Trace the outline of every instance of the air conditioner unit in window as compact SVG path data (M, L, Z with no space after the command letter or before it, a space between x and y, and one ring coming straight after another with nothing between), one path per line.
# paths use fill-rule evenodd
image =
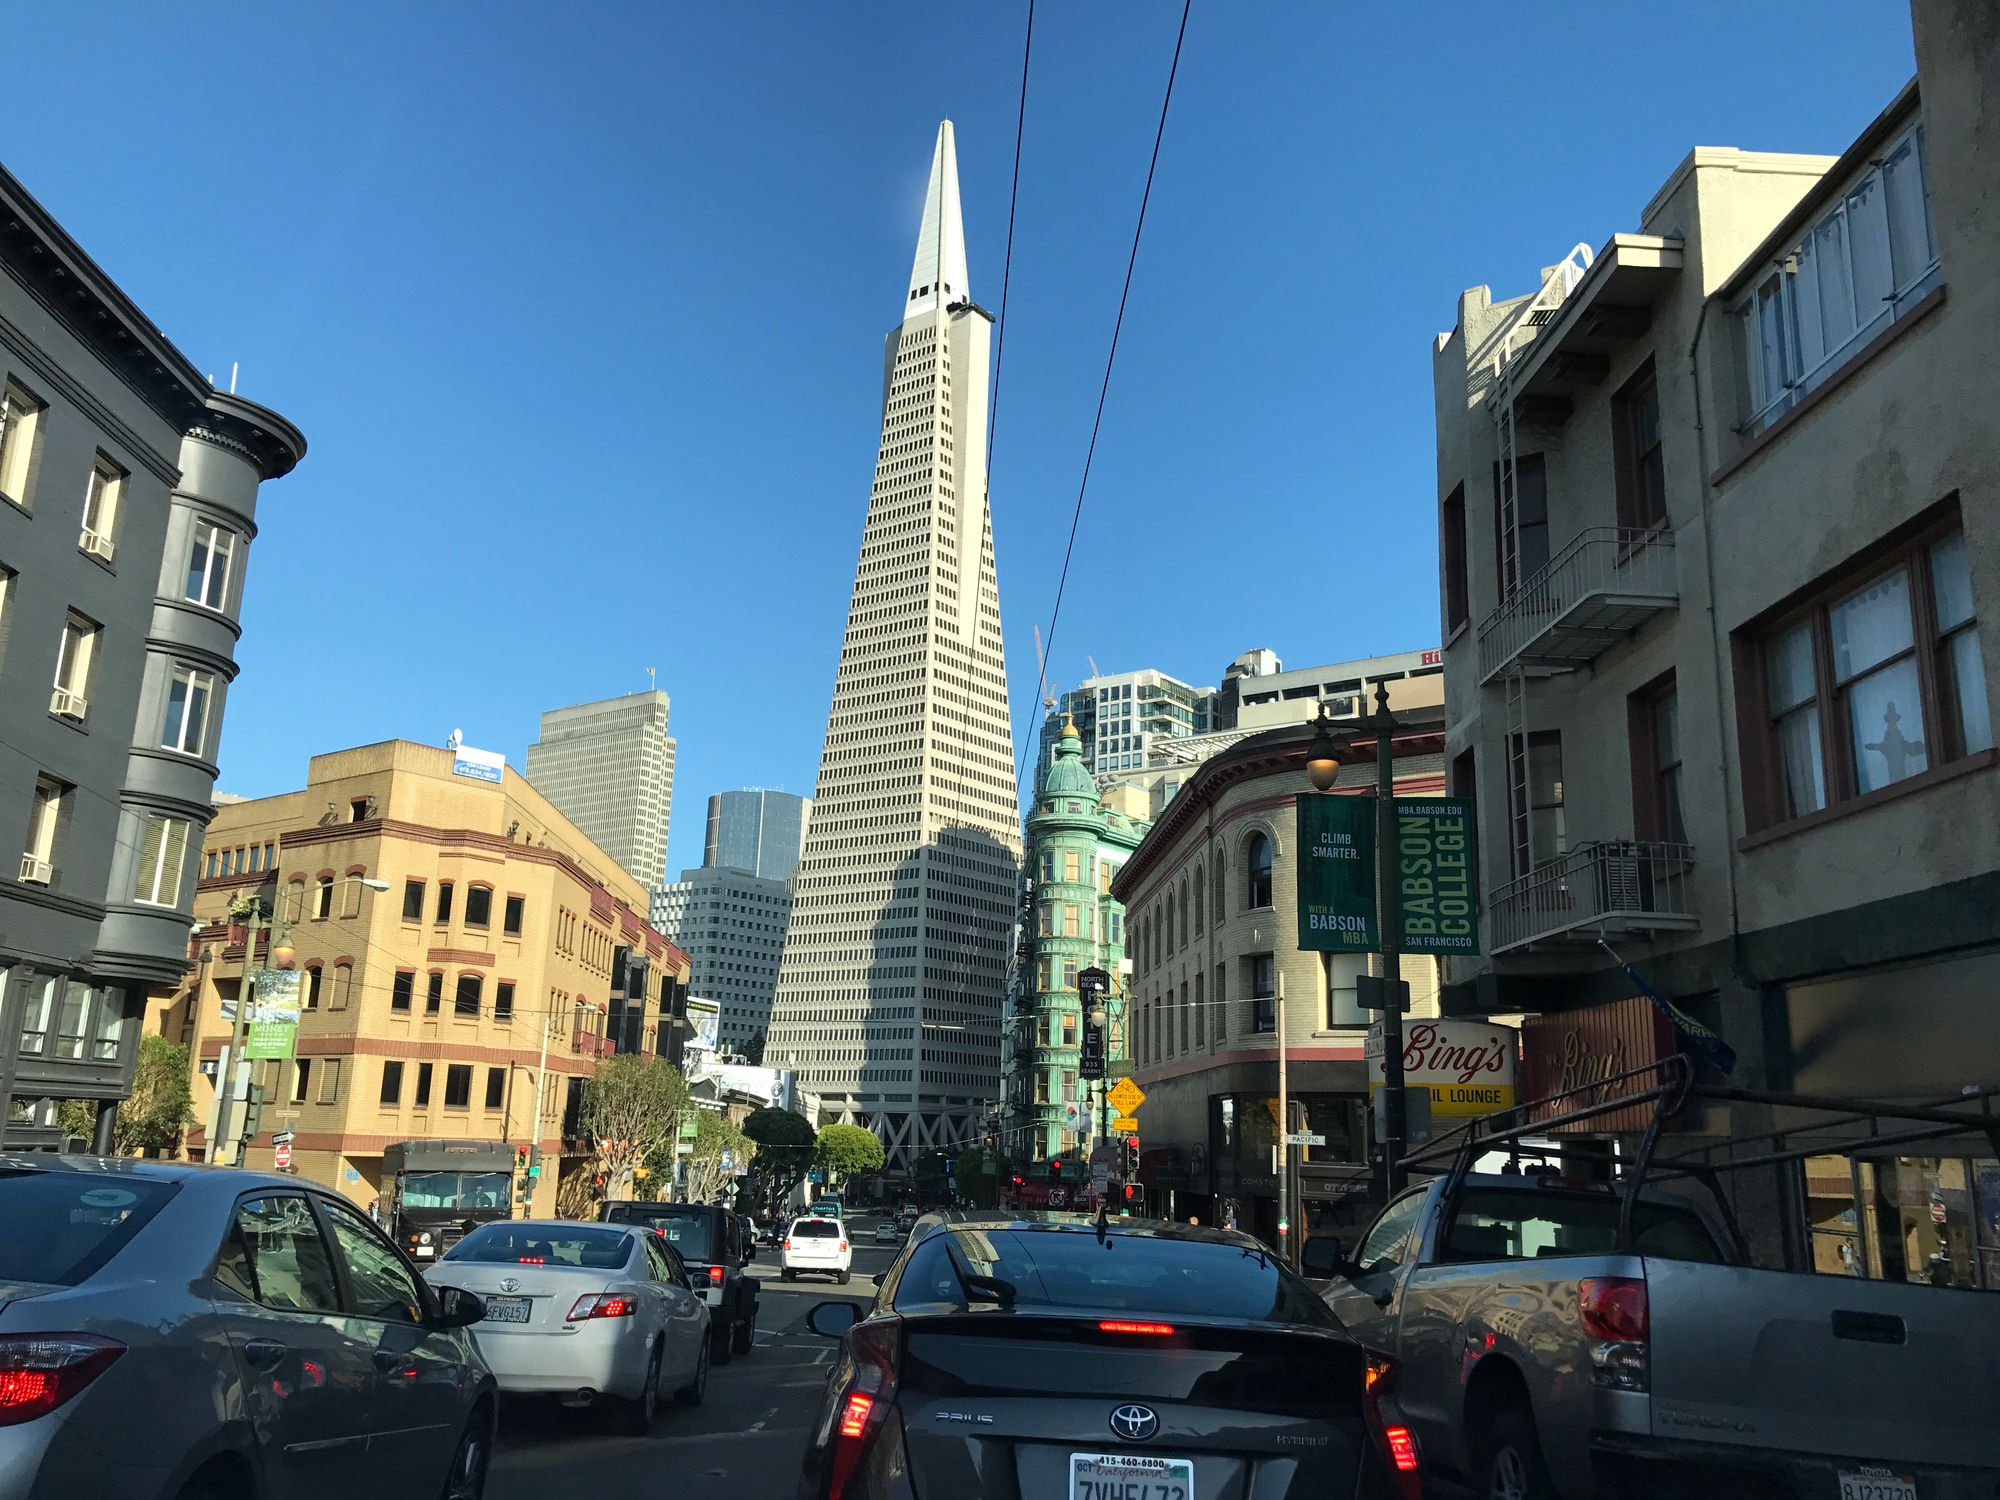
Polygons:
M58 687L52 694L50 709L51 713L80 721L84 719L87 711L87 700L83 695Z
M21 860L19 880L24 883L47 885L51 882L53 871L51 863L33 855L24 853Z
M110 537L85 528L81 533L79 546L86 554L107 562L112 561L115 551L115 544Z

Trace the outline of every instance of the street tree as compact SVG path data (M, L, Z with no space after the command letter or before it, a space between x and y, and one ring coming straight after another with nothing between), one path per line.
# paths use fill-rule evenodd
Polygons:
M649 1159L657 1159L663 1146L670 1161L683 1112L691 1107L684 1076L663 1058L620 1053L603 1062L584 1084L581 1121L594 1139L596 1168L606 1198L633 1197L643 1167L650 1177Z
M188 1051L156 1033L141 1036L131 1094L119 1103L113 1134L113 1151L120 1155L177 1155L183 1130L194 1121L188 1078ZM58 1104L57 1123L63 1134L93 1139L98 1106L95 1101L71 1099Z
M698 1112L698 1131L693 1143L693 1152L687 1159L686 1202L706 1202L722 1189L728 1180L722 1169L722 1159L725 1153L731 1153L736 1169L741 1171L752 1144L722 1111L702 1110Z
M814 1154L815 1164L828 1174L829 1186L854 1174L877 1171L884 1165L885 1153L881 1141L870 1131L860 1126L836 1123L822 1127L818 1134Z
M796 1112L772 1106L755 1110L743 1123L742 1132L756 1147L756 1180L761 1184L768 1211L778 1212L812 1166L816 1136L811 1124Z

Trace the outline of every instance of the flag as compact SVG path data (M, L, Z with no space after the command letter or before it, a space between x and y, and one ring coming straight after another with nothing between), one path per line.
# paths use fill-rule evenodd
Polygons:
M1733 1072L1736 1062L1736 1052L1720 1035L1676 1006L1643 980L1629 964L1622 964L1623 971L1633 984L1673 1026L1677 1034L1690 1051L1725 1074Z

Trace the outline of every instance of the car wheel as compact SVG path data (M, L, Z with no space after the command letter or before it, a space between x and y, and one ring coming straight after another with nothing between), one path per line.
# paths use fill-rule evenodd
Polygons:
M781 1269L781 1280L788 1282L795 1280L795 1273L793 1269L789 1267L785 1267Z
M850 1271L843 1269L837 1273L837 1280L838 1284L845 1285L850 1282L851 1275Z
M489 1443L490 1427L481 1414L475 1413L468 1421L458 1441L441 1493L441 1500L482 1500L485 1491L490 1452Z
M739 1355L747 1355L751 1353L755 1343L755 1313L754 1308L749 1314L739 1317L735 1324L732 1339L732 1353Z
M698 1407L704 1402L708 1382L710 1366L708 1343L704 1340L698 1352L695 1373L690 1383L675 1394L676 1403L685 1407Z
M732 1357L732 1322L718 1321L712 1324L710 1339L711 1343L711 1362L716 1365L727 1365Z
M1503 1408L1486 1427L1480 1449L1479 1473L1482 1500L1559 1500L1558 1493L1546 1467L1530 1409L1523 1404Z
M650 1432L658 1416L659 1384L662 1356L657 1344L651 1353L641 1391L636 1397L619 1401L612 1409L612 1424L616 1432L627 1436L643 1436Z

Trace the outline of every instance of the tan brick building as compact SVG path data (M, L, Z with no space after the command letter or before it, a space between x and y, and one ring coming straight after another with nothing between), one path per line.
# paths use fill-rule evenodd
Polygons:
M685 995L689 960L646 922L647 892L510 768L497 783L455 773L450 749L393 741L312 757L305 790L222 806L208 828L200 869L189 977L177 993L156 996L152 1024L190 1047L195 1075L192 1155L206 1157L216 1117L216 1072L243 975L247 929L229 914L251 895L276 916L280 964L287 936L304 979L295 1058L255 1062L255 1080L271 1092L259 1133L242 1152L246 1166L273 1166L272 1131L292 1130L293 1165L302 1174L339 1187L365 1206L380 1194L384 1147L401 1140L437 1138L541 1144L545 1165L528 1208L553 1213L559 1170L581 1161L574 1118L581 1082L612 1050L657 1050L661 1016ZM643 1007L626 1001L613 973L621 958L643 992ZM533 1099L546 1045L546 1074L537 1129Z

